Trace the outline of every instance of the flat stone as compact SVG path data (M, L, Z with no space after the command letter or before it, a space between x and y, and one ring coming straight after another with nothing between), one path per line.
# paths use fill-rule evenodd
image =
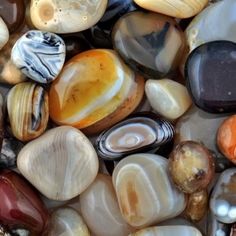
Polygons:
M64 41L57 35L52 33L33 30L31 30L18 39L13 48L12 47L11 59L16 66L27 76L33 80L40 83L48 83L53 81L57 77L61 70L64 64L65 58L65 50L66 52Z
M131 68L148 78L153 79L159 79L164 77L169 73L176 69L180 62L185 46L184 34L178 25L176 21L169 17L158 14L136 11L125 15L126 16L121 17L115 25L112 32L113 45L124 60Z
M192 51L186 63L185 68L185 77L186 77L189 90L196 105L202 109L208 112L217 113L223 113L232 112L236 111L236 81L235 77L236 69L236 44L228 41L214 41L202 45Z

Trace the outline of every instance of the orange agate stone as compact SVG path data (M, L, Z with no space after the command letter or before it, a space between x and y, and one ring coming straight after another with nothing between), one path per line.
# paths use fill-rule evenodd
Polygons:
M227 158L235 164L236 164L236 115L232 115L234 116L231 116L224 121L219 128L217 136L217 143L220 150Z

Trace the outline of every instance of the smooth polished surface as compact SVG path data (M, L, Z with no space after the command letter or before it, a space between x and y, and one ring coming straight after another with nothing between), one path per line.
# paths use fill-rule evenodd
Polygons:
M1 17L0 18L0 50L5 46L9 39L9 32L7 27L5 23Z
M153 79L159 79L164 77L176 68L180 62L185 46L185 41L183 32L178 26L176 21L169 17L165 16L159 14L135 11L127 14L119 19L115 25L112 33L113 45L118 52L129 66L146 77Z
M98 171L98 160L97 155L92 145L83 133L76 129L68 126L62 126L50 130L40 137L24 146L24 148L19 153L17 161L17 166L23 176L27 179L43 194L50 199L62 201L71 199L75 197L85 190L94 180Z
M25 15L25 7L24 0L1 0L0 6L0 16L2 17L4 21L7 25L10 32L11 33L12 33L18 30L19 28L23 23Z
M206 147L199 143L191 141L187 141L179 144L173 149L170 155L169 160L169 169L172 179L178 188L182 191L189 194L205 189L213 179L215 171L215 167L214 160L212 154Z
M159 114L160 114L168 119L173 120L178 118L184 114L188 109L191 106L192 102L187 90L186 87L181 84L169 79L153 80L152 81L151 79L146 82L145 87L145 92L149 102L154 110Z
M150 0L134 0L137 4L146 9L152 11L178 18L188 18L193 16L197 14L207 5L208 1L209 0L154 0L156 1Z
M25 82L14 86L9 92L7 98L7 109L11 127L14 136L18 139L22 141L28 141L33 139L39 136L46 130L48 122L49 117L48 100L48 95L46 91L40 86L34 83L29 82Z
M218 40L227 40L231 41L236 42L236 32L235 28L236 20L235 16L236 6L236 2L233 0L226 0L222 1L216 1L212 4L207 7L193 19L191 23L188 27L186 31L186 36L188 45L191 51L200 45L207 42Z
M219 127L217 135L217 142L219 149L224 155L226 157L232 162L235 164L236 164L236 115L232 115L234 116L230 116L222 122L222 123Z
M49 236L90 236L89 230L88 229L81 216L74 210L72 208L64 207L65 208L60 208L56 210L51 214L50 221L49 229L46 235Z
M167 166L168 160L158 155L143 153L145 154L134 154L127 157L120 161L116 166L113 173L113 183L118 200L121 212L125 220L131 225L135 227L141 228L152 225L167 219L173 218L181 213L185 209L186 201L184 194L178 191L172 183L168 173Z
M124 220L121 215L116 196L112 183L112 179L109 175L99 174L95 180L88 189L83 192L80 196L81 212L83 217L92 233L98 236L127 236L129 233L134 231Z
M171 123L165 120L154 113L148 112L141 112L136 114L132 115L127 119L117 124L108 130L103 132L97 139L96 144L96 148L99 156L107 160L118 160L124 157L133 153L149 151L153 151L159 147L169 142L173 139L174 135L174 129Z
M186 63L185 68L185 75L189 89L189 90L196 105L207 112L220 113L232 112L236 111L236 88L235 90L236 82L235 78L236 68L236 43L225 41L217 41L204 44L195 49L190 55Z
M27 76L33 80L40 83L48 83L52 81L57 77L61 70L63 66L65 59L65 45L63 40L57 35L52 33L33 30L29 31L20 38L17 41L12 49L11 59L16 66Z
M131 236L174 236L172 235L179 236L202 236L202 235L199 230L193 227L189 226L158 226L156 227L152 227L144 229L141 230L135 233L128 235Z
M0 221L12 228L25 227L33 233L42 233L46 226L48 222L48 213L40 198L28 183L19 175L12 171L5 170L0 173L0 193L1 197L0 206L1 209L0 214Z
M86 0L59 0L55 1L51 0L31 0L30 12L31 20L35 27L41 30L48 31L56 33L70 33L82 31L87 29L96 24L104 14L107 4L107 0L92 0L94 1Z
M120 59L114 51L102 49L94 49L79 54L70 60L65 66L62 72L56 81L52 84L49 95L49 100L50 116L55 123L70 125L83 130L87 133L96 133L102 131L123 119L135 110L143 97L144 89L144 82L143 78L135 75Z
M212 212L219 221L227 224L234 223L236 220L236 205L235 201L236 187L235 182L236 184L236 168L230 168L232 169L228 169L221 174L220 177L217 182L212 193L210 201L210 208Z

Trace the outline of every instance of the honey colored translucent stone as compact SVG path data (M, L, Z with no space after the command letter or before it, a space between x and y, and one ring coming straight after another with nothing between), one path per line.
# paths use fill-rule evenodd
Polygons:
M169 162L169 168L172 179L178 188L182 191L186 193L193 193L201 190L206 188L212 180L214 175L215 169L214 160L212 155L210 151L204 146L199 143L191 141L183 142L176 146L170 155Z
M154 0L134 0L138 5L148 10L161 13L165 15L168 15L173 17L182 18L188 18L197 14L207 5L208 1L209 0Z
M156 227L152 227L144 229L141 230L128 236L172 236L174 235L179 236L202 236L201 232L197 229L195 227L187 226L158 226Z
M84 192L80 196L81 213L85 220L88 226L92 233L93 233L97 236L127 236L130 232L134 231L124 220L121 215L119 207L117 201L114 189L112 184L112 180L110 176L102 174L99 174L96 179L90 187Z
M125 220L134 227L141 228L152 225L157 223L174 217L180 214L185 209L186 201L184 194L177 190L170 179L167 167L168 160L158 155L150 154L135 154L127 157L118 163L113 172L113 184L115 188L121 212Z
M149 102L154 110L163 116L169 119L173 120L178 118L184 114L191 105L192 103L191 99L186 88L181 84L169 79L163 79L161 80L148 80L145 85L145 91Z
M70 33L82 31L87 29L91 27L97 23L103 15L105 11L107 4L107 0L65 0L56 0L58 1L50 0L31 0L30 14L32 22L36 28L44 31L48 31L58 33Z
M50 236L90 236L89 230L88 229L82 218L76 211L71 208L66 207L68 208L60 208L54 211L51 216L50 220L50 224L48 233L45 235Z
M127 116L137 107L141 100L144 92L144 79L135 75L120 59L115 52L111 50L96 49L84 52L71 59L65 66L57 80L52 83L49 95L49 103L50 115L54 122L58 124L63 124L70 125L83 130L88 133L95 133L111 126Z
M217 143L220 150L229 160L235 164L236 164L236 115L234 115L227 118L220 126L217 135Z

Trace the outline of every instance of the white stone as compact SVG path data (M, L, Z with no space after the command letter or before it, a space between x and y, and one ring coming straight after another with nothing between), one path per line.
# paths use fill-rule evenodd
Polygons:
M0 18L0 49L2 49L8 41L9 39L9 31L5 23L1 17Z

